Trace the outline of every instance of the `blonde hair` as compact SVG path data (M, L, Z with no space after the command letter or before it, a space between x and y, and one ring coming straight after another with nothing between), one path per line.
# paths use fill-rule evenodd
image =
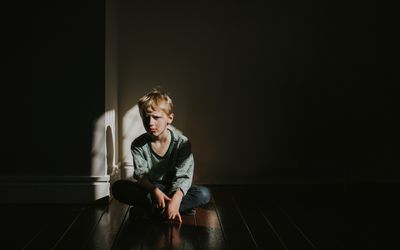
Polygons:
M138 104L139 110L142 117L146 112L149 109L155 110L157 107L161 109L168 115L170 115L173 111L173 104L172 100L166 92L164 92L160 86L157 86L151 91L139 99Z

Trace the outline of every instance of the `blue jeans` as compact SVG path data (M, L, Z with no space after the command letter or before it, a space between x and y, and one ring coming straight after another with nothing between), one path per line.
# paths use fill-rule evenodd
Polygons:
M112 186L112 193L114 197L119 201L125 203L129 205L139 206L143 206L152 209L154 201L152 195L147 191L142 188L135 183L127 180L120 180L115 182ZM196 185L192 185L188 191L183 197L181 203L179 211L184 212L188 211L192 209L208 203L211 197L209 189L207 187ZM168 196L168 188L163 184L159 182L151 182L156 186Z

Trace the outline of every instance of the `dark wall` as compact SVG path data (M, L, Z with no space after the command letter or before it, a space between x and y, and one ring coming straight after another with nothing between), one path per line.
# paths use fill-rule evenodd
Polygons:
M2 20L5 27L7 72L3 83L4 89L3 93L9 100L2 100L2 109L6 116L3 123L3 162L0 169L1 175L90 175L93 134L96 120L104 114L104 88L105 12L105 1L69 1L68 2L36 3L21 6L7 5L4 11L8 13Z
M397 113L399 87L393 78L393 59L389 52L393 47L390 16L374 1L353 2L283 1L247 1L243 3L173 3L155 4L120 0L120 62L120 118L136 103L137 99L156 85L161 84L170 92L176 103L176 114L175 125L191 138L197 166L196 177L198 181L206 183L229 183L275 181L377 180L400 179L398 156L399 120Z

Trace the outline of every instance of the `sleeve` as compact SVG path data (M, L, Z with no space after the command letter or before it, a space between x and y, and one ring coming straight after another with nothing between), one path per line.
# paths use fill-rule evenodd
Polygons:
M133 178L136 179L140 178L145 175L147 175L149 171L148 166L148 164L143 152L143 147L133 146L131 148L131 152L133 157L133 161L134 171Z
M177 159L175 167L175 174L172 180L172 184L171 191L172 194L176 192L176 190L181 189L184 195L185 195L191 186L192 182L193 175L194 169L194 158L191 149L191 145L189 141L185 141L187 142L183 142L177 154Z

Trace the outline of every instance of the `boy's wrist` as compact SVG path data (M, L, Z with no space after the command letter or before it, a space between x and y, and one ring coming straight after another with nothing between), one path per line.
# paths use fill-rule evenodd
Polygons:
M184 194L183 190L179 187L178 188L177 187L175 191L174 189L171 193L172 196L176 195L174 194L181 195L183 198Z
M175 192L172 197L172 200L177 201L179 201L180 204L180 200L181 201L183 197L183 193L181 189L179 187Z
M180 206L182 200L183 199L178 196L176 196L174 195L171 199L170 203L169 201L169 206L175 207L178 211Z
M157 191L158 187L154 186L150 188L152 189L149 190L150 193L155 194Z

